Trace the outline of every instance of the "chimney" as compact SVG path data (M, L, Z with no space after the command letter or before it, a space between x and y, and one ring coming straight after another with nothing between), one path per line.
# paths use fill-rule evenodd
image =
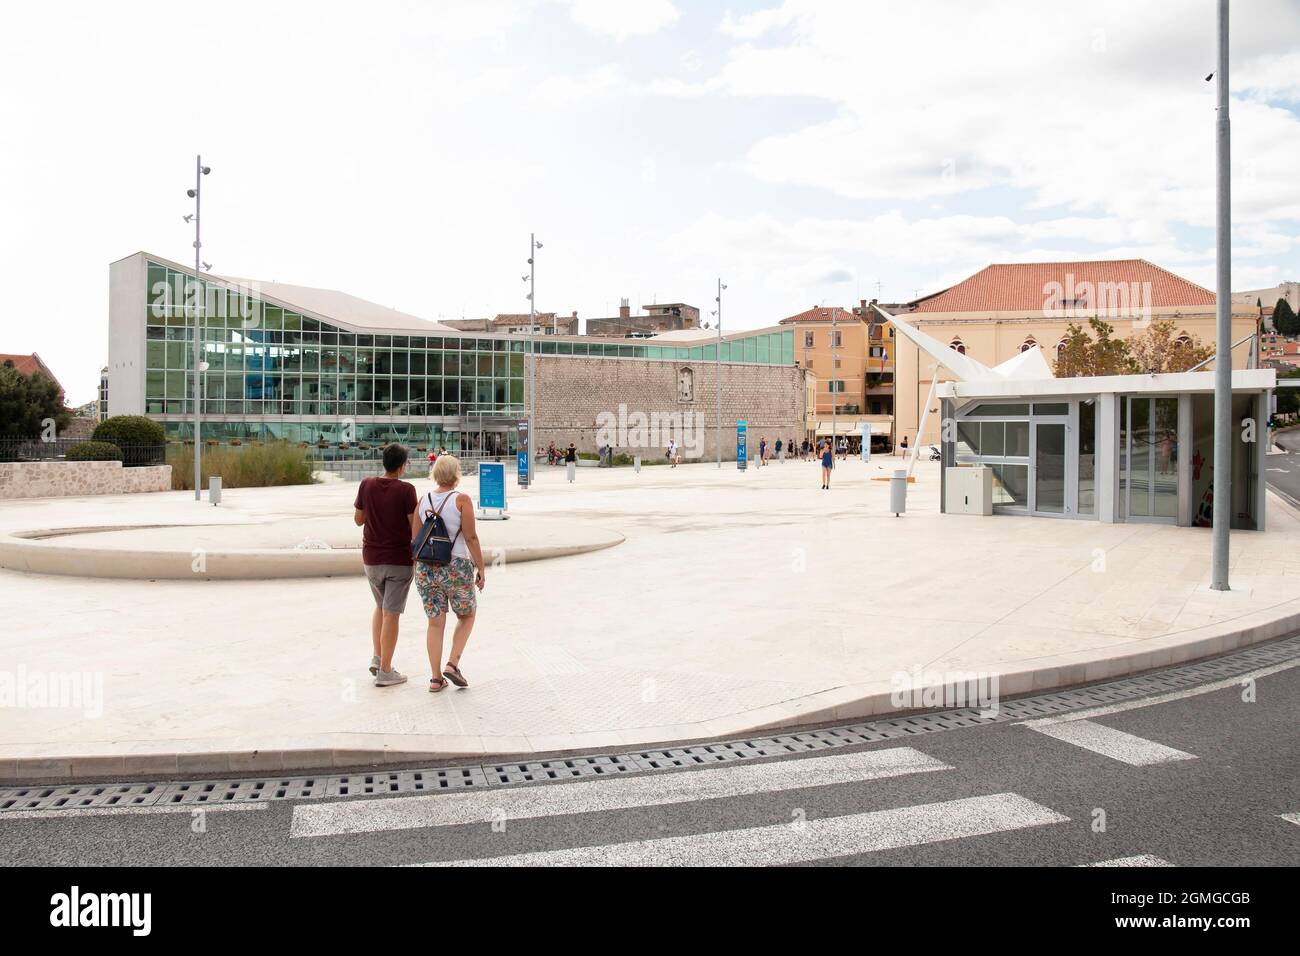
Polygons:
M619 310L619 317L623 319L630 318L630 304L628 298L622 298Z

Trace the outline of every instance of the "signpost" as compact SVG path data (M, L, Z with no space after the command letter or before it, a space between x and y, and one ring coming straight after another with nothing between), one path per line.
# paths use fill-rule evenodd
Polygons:
M860 422L861 430L861 439L862 445L861 458L864 463L869 463L871 455L871 423L867 421Z
M737 422L737 439L736 444L737 464L738 470L744 471L747 467L747 421L741 420Z
M509 516L504 513L507 507L506 500L505 464L500 462L481 462L478 469L480 518L487 520L506 520ZM497 514L487 514L488 509L495 509Z
M517 484L524 489L529 486L530 469L529 454L530 449L529 432L529 425L527 421L518 423L517 466Z

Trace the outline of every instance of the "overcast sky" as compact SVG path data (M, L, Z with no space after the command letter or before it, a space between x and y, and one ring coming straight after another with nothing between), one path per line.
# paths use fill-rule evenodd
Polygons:
M40 352L79 404L92 398L107 351L108 262L142 249L185 262L192 257L188 189L197 151L214 170L204 183L204 257L220 273L338 289L432 319L523 311L529 230L539 234L538 308L591 317L614 314L620 298L712 306L716 276L725 277L725 328L760 327L818 303L850 305L862 298L905 299L946 286L994 261L1142 256L1208 286L1213 286L1214 116L1214 0L968 2L552 0L437 2L2 2L0 19L0 248L6 303L0 352ZM1234 288L1245 290L1300 276L1300 0L1236 0L1233 5Z

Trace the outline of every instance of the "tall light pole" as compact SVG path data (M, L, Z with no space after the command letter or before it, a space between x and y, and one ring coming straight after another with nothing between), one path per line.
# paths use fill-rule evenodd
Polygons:
M535 233L530 233L530 251L528 259L530 269L528 280L531 288L528 296L530 303L530 320L528 333L529 381L528 435L527 440L528 485L531 489L534 472L534 450L536 446L535 427L535 414L536 360L533 337L536 318L535 291L535 252L543 247L535 238Z
M837 325L838 306L832 308L831 338L832 361L830 382L831 390L832 420L832 457L838 449L838 440L836 420L836 377Z
M721 469L721 443L722 403L721 370L722 322L722 298L721 294L727 287L719 277L717 284L717 294L715 300L717 306L716 315L716 343L715 368L716 402L716 416L715 449L717 461L717 468Z
M1218 0L1218 40L1216 134L1217 169L1216 224L1217 253L1216 272L1216 318L1214 476L1212 546L1212 590L1229 591L1229 557L1231 512L1232 412L1231 326L1231 251L1229 73L1229 0Z
M201 188L202 178L210 173L210 168L202 165L200 154L196 158L196 176L194 189L187 190L187 195L195 200L195 210L193 217L195 236L193 244L195 256L194 325L193 361L194 433L194 489L196 502L201 500L201 416L202 386L201 371L203 302L205 298L201 268Z

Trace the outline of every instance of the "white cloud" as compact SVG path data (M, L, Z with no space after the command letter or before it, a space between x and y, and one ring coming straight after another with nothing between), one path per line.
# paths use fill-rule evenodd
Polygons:
M570 0L571 14L574 21L585 28L599 34L612 37L620 43L632 36L647 36L658 32L676 22L681 15L670 0Z

